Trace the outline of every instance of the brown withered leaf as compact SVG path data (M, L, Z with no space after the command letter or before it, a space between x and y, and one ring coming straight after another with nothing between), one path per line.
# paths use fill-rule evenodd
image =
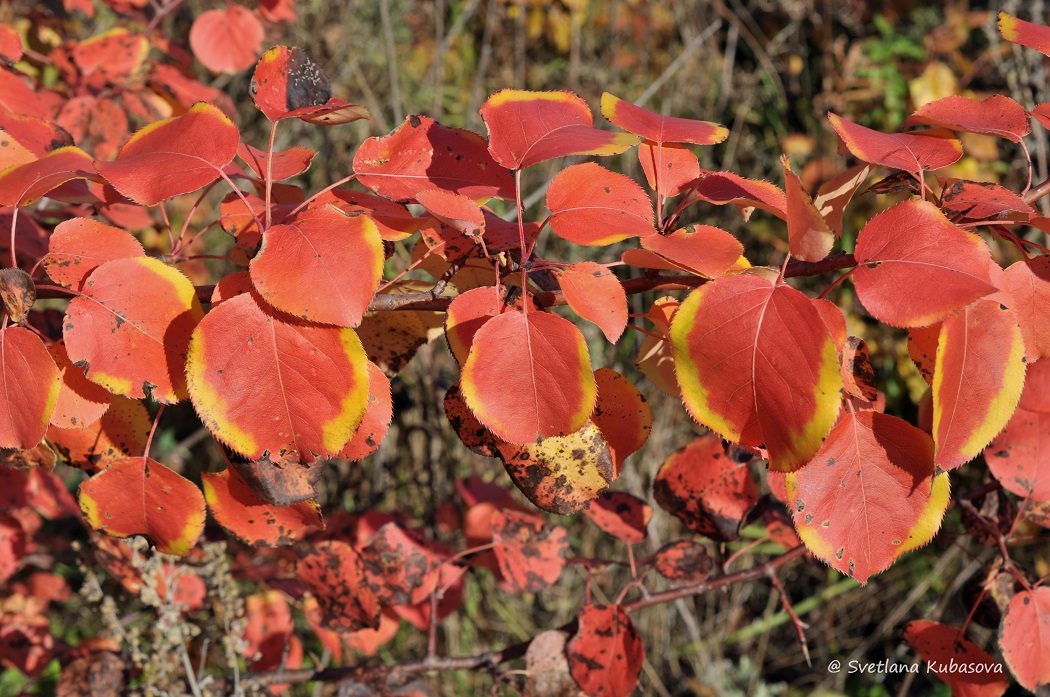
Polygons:
M57 697L119 697L124 694L124 690L127 666L124 660L116 654L108 651L98 651L76 659L63 668L55 693Z
M251 461L226 447L221 446L230 463L254 494L267 503L277 506L287 506L310 500L316 496L314 486L320 479L327 467L327 460L318 459L309 464L300 462L292 458L266 455L261 460Z
M873 403L877 398L879 394L875 384L875 373L870 361L868 349L865 342L857 337L849 336L842 352L841 367L844 388L847 393Z
M36 299L36 289L33 281L29 274L18 268L5 268L0 270L0 298L12 320L16 323L23 323Z
M0 466L16 469L29 469L35 467L42 467L48 471L53 470L57 462L57 455L46 442L42 442L32 449L0 448Z

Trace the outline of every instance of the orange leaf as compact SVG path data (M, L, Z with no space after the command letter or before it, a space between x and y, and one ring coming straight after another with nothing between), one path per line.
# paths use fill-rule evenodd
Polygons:
M547 206L551 213L550 222L552 230L561 237L577 244L592 246L606 245L635 236L644 237L655 234L653 205L640 185L624 175L610 171L594 163L582 163L568 167L555 176L547 192Z
M370 361L368 365L369 383L368 405L360 425L349 442L341 450L337 457L349 460L360 460L376 451L386 436L393 416L391 388L390 381L379 367Z
M608 368L601 368L593 372L598 391L592 419L604 438L612 456L614 476L618 475L626 458L640 449L648 440L652 427L652 411L644 396L622 375Z
M360 556L350 545L339 541L322 541L313 545L298 564L298 577L316 598L321 610L321 624L328 629L340 632L352 632L367 628L376 629L380 626L380 607L375 595L366 583L365 567Z
M605 91L601 100L601 109L603 116L618 127L661 145L665 143L688 143L698 145L713 145L723 141L729 136L728 128L716 123L683 118L666 117L625 101Z
M1050 27L1025 21L1001 11L998 15L998 26L1001 36L1007 41L1034 49L1050 57Z
M110 406L113 397L110 392L86 378L82 369L73 365L66 352L64 343L60 341L50 345L48 349L58 368L61 376L61 386L54 410L50 419L50 424L60 428L72 428L83 429L99 420Z
M290 545L312 529L324 529L320 508L313 500L282 507L273 506L261 500L254 494L234 468L229 468L217 473L201 473L204 496L208 507L216 521L229 532L247 544L259 547L273 547Z
M86 277L101 264L111 260L145 256L145 252L140 242L127 231L87 218L72 218L57 225L49 240L49 251L43 262L44 268L53 280L71 289L80 290Z
M978 100L952 94L924 105L906 119L904 126L911 126L917 124L944 127L952 130L996 136L1018 143L1031 131L1028 116L1023 106L1008 97L1000 95L994 95L983 100Z
M968 697L998 697L1005 692L1009 684L1008 680L1002 676L1002 666L978 646L964 637L961 630L927 620L917 620L907 623L902 636L918 653L922 658L951 689L953 695ZM952 671L953 664L959 668Z
M573 678L587 695L600 695L604 697L628 697L638 684L638 677L645 660L645 651L640 637L623 606L585 605L578 615L578 631L566 646L566 653Z
M505 509L492 513L493 549L505 582L516 593L536 593L556 582L565 566L565 558L569 550L568 535L564 527L547 525L541 516Z
M735 265L743 252L743 245L730 233L717 227L706 225L694 225L680 228L667 235L652 235L641 240L642 247L656 253L685 270L693 272L708 278L715 278L723 274Z
M567 267L560 276L561 287L566 300L571 308L582 317L597 324L609 342L614 343L619 339L626 327L628 319L626 294L617 277L607 268L594 262L584 261Z
M650 140L645 140L639 145L638 158L648 184L662 198L679 195L692 188L692 186L701 175L701 170L697 157L693 152L681 145L660 145Z
M1020 591L1011 600L1002 618L999 630L999 643L1005 660L1011 671L1022 686L1034 692L1040 686L1050 683L1050 586Z
M149 414L142 402L117 396L112 398L112 403L100 419L85 428L62 428L51 426L47 432L47 437L66 463L90 473L101 471L117 460L122 459L143 451L151 425Z
M190 29L189 39L194 55L212 73L237 73L252 66L261 50L264 37L264 28L252 11L240 5L230 4L223 10L208 10L197 16Z
M139 534L147 535L161 552L166 554L185 555L192 549L203 530L205 519L205 501L200 491L192 483L154 460L143 457L134 457L115 461L105 470L95 475L80 485L79 501L86 520L91 527L112 536L121 538Z
M11 206L25 206L31 204L66 182L79 179L97 179L92 166L92 158L81 149L74 147L63 147L48 153L38 160L8 168L0 172L0 205Z
M41 339L34 333L22 327L10 326L0 331L0 382L4 387L0 402L0 448L12 448L27 449L35 447L43 438L60 393L61 383L59 370Z
M276 46L268 50L260 59L253 74L250 91L253 101L268 119L275 122L286 118L298 118L309 123L324 125L337 125L370 118L369 112L362 105L349 103L331 96L331 83L323 68L299 47Z
M835 234L821 215L799 178L790 168L789 162L786 156L782 156L781 161L785 178L786 208L789 243L789 250L792 256L802 261L816 262L824 259L830 252L834 244Z
M1004 290L1013 301L1013 308L1017 315L1026 350L1026 359L1030 364L1050 356L1050 318L1045 310L1050 304L1050 256L1040 256L1034 258L1018 261L1004 271Z

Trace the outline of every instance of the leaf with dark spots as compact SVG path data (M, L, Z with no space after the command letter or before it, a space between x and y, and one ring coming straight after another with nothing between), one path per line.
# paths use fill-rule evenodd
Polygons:
M248 544L258 547L270 547L290 545L310 530L324 528L319 505L313 499L287 506L274 506L263 501L256 496L235 469L231 467L219 473L205 473L201 475L204 494L208 507L216 521L229 532Z
M0 397L0 448L31 448L36 446L43 438L57 401L61 383L59 370L40 337L27 329L15 326L9 326L0 330L0 384L5 385Z
M611 536L629 543L641 543L647 535L647 526L653 515L653 510L649 505L639 498L624 492L606 492L601 494L582 510L598 527Z
M330 80L320 65L301 48L295 47L277 46L269 50L260 58L255 70L250 87L250 93L254 102L267 118L275 122L283 119L294 118L321 125L337 125L371 117L365 107L332 97Z
M390 381L385 374L376 364L368 362L369 382L369 395L366 410L361 423L354 435L337 457L353 461L362 459L375 452L387 435L393 414L392 398Z
M653 485L654 498L660 506L683 522L690 530L718 541L729 541L737 538L742 524L758 500L757 487L746 465L739 464L727 456L719 438L712 433L698 438L669 457L660 468Z
M287 506L314 499L315 495L314 486L320 479L327 467L327 460L316 459L309 463L302 463L289 454L274 455L266 451L260 459L252 461L227 448L222 448L231 465L238 473L253 493L265 502L277 506Z
M549 526L539 515L511 510L495 510L492 515L492 524L494 552L506 585L515 592L536 593L553 584L561 574L569 547L567 530L559 526Z
M642 642L625 609L621 606L588 605L582 608L578 616L578 631L565 648L573 678L589 697L626 697L633 692L638 683L638 676L645 660L645 651Z
M426 546L418 536L396 523L387 523L377 531L370 544L361 550L361 558L364 565L367 583L381 603L391 605L412 605L422 602L436 587L439 579L440 557Z
M984 457L993 475L1005 489L1023 498L1031 498L1037 501L1050 501L1050 413L1028 410L1020 406L1014 413L1004 430L998 434L984 451Z
M487 457L500 457L499 447L503 442L494 435L475 417L463 398L458 382L449 388L444 399L444 410L449 423L464 445L474 452Z
M0 298L9 316L14 323L22 323L36 300L36 289L33 281L29 274L19 268L5 268L0 270Z
M74 428L48 427L47 437L64 462L91 474L104 469L117 460L140 453L144 450L151 423L147 409L141 401L114 396L111 405L99 419L86 427ZM63 401L60 392L59 405Z
M6 448L0 448L0 467L22 470L39 467L49 471L53 470L57 462L57 455L45 441L30 449Z
M654 558L654 566L661 575L669 580L679 583L693 584L702 582L710 576L714 567L713 562L705 547L700 543L691 539L683 539L666 544L657 551Z
M869 354L866 343L860 338L851 336L847 341L841 355L841 367L844 391L849 394L873 403L878 398L878 391L875 385L875 373L870 361Z
M327 629L342 633L347 633L365 629L378 629L380 621L380 609L379 602L366 580L365 565L356 551L347 543L336 541L322 541L314 545L299 562L297 575L316 599L321 610L322 624Z

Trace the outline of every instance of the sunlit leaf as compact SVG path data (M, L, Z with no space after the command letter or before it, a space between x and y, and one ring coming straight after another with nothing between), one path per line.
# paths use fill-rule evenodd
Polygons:
M381 369L373 363L368 362L369 390L368 402L365 413L359 426L351 439L338 454L338 457L349 460L360 460L376 451L386 436L393 416L392 398L390 381Z
M61 381L59 370L44 344L36 334L22 327L10 326L0 331L0 383L4 387L0 402L0 447L26 449L35 447L43 438L60 393Z
M960 142L951 131L944 129L933 129L908 133L882 133L857 124L830 112L828 118L842 141L852 154L864 162L883 165L896 169L901 169L916 175L923 170L936 170L952 164L961 158L963 150Z
M1043 586L1030 590L1022 590L1014 596L1003 615L999 631L999 642L1005 661L1019 684L1034 692L1039 686L1050 683L1050 587Z
M604 117L617 126L629 132L660 144L669 143L688 143L698 145L712 145L722 142L728 137L729 131L725 126L711 122L664 116L627 102L605 91L601 100L601 110Z
M834 244L835 235L820 213L798 176L791 169L787 156L782 156L781 161L785 179L786 208L789 243L789 250L792 256L800 260L813 262L822 260L829 254Z
M904 126L909 126L918 124L944 127L952 130L996 136L1017 143L1031 131L1027 113L1023 106L1008 97L1000 95L993 95L983 100L971 99L963 96L953 95L936 100L921 107L905 120Z
M1050 57L1050 27L1025 21L1004 12L998 12L998 26L1001 36L1007 41L1034 49Z
M1018 261L1005 270L1003 277L1005 287L1003 288L1013 301L1013 308L1016 314L1024 340L1027 362L1032 363L1050 357L1050 317L1045 309L1050 305L1050 256L1040 256L1034 258Z
M232 467L217 473L201 473L204 496L208 507L217 522L226 530L244 542L257 547L270 547L290 545L310 530L324 528L320 508L315 501L302 502L286 507L273 506L259 499Z
M642 247L658 254L684 270L693 272L708 278L717 278L735 265L743 252L743 245L729 232L710 225L692 225L675 230L669 234L652 235L641 240Z
M594 262L584 261L566 267L560 276L560 282L564 296L570 307L580 316L597 324L609 342L614 343L619 339L626 327L628 319L626 294L618 279L608 268Z
M652 409L641 392L622 375L608 368L601 368L593 372L598 392L592 419L604 438L612 456L614 476L618 475L626 458L640 449L648 440L652 427Z
M97 179L91 157L81 149L74 147L63 147L48 153L40 159L3 170L0 174L0 205L9 206L25 206L31 204L66 182L82 179Z
M101 471L117 460L140 454L144 449L151 423L148 412L141 401L116 396L111 398L112 402L100 419L84 428L62 428L51 426L47 431L48 440L66 463L90 473Z
M362 105L349 103L331 96L331 83L323 68L302 49L297 47L276 46L266 51L260 59L253 74L250 90L253 101L268 119L275 122L286 118L298 118L307 122L322 125L337 125L370 118L368 110Z
M578 245L600 246L637 236L644 237L655 234L653 204L641 187L625 175L613 172L595 163L581 163L565 168L552 181L547 193L547 206L551 213L551 229L560 236Z
M189 32L189 42L195 56L212 73L237 73L252 66L261 50L264 37L264 28L254 13L242 5L230 4L223 10L213 9L202 12L195 18Z
M146 256L142 244L127 231L87 218L72 218L58 224L49 239L49 251L43 262L43 267L54 281L74 290L79 290L87 276L101 264L111 260Z
M962 697L997 697L1005 692L1009 684L1003 675L1001 665L980 647L965 638L961 630L928 620L915 620L907 623L902 636L916 651L928 666L939 666L933 671L952 689L952 694ZM966 666L966 670L951 670L952 663L956 666Z

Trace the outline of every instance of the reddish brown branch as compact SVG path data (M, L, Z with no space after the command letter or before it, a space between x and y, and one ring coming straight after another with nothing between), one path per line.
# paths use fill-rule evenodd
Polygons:
M1033 204L1050 193L1050 179L1047 179L1035 187L1029 190L1023 197L1026 203Z

